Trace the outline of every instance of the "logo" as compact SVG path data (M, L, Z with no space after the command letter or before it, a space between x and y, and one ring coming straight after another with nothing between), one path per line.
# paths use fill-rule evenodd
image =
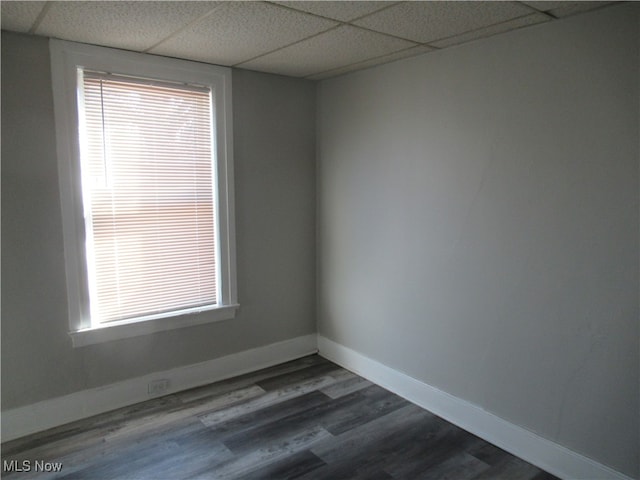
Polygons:
M62 462L48 462L40 460L30 461L32 460L9 460L11 461L3 460L3 472L59 472L62 470L63 466Z

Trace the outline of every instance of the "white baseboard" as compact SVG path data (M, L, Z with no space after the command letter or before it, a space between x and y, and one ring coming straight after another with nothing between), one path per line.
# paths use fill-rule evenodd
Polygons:
M318 347L320 355L356 373L446 420L535 465L563 479L580 480L594 479L603 480L633 480L627 476L578 453L511 423L475 405L415 379L318 334Z
M317 352L317 336L312 334L248 350L200 363L159 372L100 387L82 391L2 412L2 442L7 441L115 409L153 398L148 394L148 383L153 380L169 379L169 389L162 394L169 394L226 379L299 358Z

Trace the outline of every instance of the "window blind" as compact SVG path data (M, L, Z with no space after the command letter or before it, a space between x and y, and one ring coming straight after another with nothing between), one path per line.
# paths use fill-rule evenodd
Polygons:
M92 324L136 318L216 304L217 290L215 212L215 170L213 166L212 125L212 94L207 88L80 70L79 108L84 205L87 236L87 257Z

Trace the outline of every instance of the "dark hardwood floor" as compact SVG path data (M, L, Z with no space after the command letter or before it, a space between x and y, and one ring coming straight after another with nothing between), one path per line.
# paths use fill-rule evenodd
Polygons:
M364 379L318 356L311 356L243 376L141 403L2 444L3 478L120 479L179 479L186 478L209 479L453 479L551 480L556 478ZM61 471L39 472L34 470L57 468L56 462L61 464ZM17 465L26 472L8 472L8 467Z

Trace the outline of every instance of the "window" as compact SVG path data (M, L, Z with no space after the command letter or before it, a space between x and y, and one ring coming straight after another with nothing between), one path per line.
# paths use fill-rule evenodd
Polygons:
M70 329L74 345L82 345L234 317L236 302L232 185L230 69L191 62L52 40L51 52L70 319Z

